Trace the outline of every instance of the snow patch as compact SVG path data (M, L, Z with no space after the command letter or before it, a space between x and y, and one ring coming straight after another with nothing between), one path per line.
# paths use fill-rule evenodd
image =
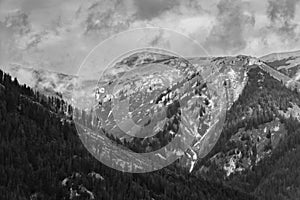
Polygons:
M278 124L276 127L275 126L273 130L277 132L278 130L279 132L280 126Z

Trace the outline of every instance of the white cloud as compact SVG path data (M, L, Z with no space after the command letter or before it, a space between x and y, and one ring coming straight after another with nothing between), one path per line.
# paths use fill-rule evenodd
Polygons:
M58 0L51 1L41 0L1 0L0 5L0 21L4 22L6 16L19 10L28 15L30 31L20 35L15 32L19 30L1 26L0 39L9 41L1 44L1 51L6 50L5 55L1 55L1 60L11 61L30 64L55 70L59 70L66 73L75 73L83 59L95 45L116 33L133 28L156 26L167 28L183 33L193 38L210 50L212 54L242 54L262 55L274 51L279 51L295 49L299 47L299 42L296 38L300 32L298 24L300 19L299 5L296 0L291 3L287 0L280 3L278 14L274 8L279 5L273 1L249 0L238 1L234 0L213 0L207 1L189 0L181 1L177 0L171 1L153 0L99 0L68 0L64 1ZM289 30L281 28L280 14L285 13L285 8L293 12L282 18L295 26L292 30L295 34L285 37L281 30ZM149 5L151 9L146 10Z

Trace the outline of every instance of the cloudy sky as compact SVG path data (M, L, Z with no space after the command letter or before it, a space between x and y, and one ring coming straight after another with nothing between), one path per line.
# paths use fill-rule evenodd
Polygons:
M261 56L273 52L296 50L300 49L299 33L300 11L300 0L162 0L47 0L0 0L0 64L17 63L27 66L75 74L80 65L86 56L97 44L115 34L128 30L145 27L160 27L172 30L184 34L199 43L209 55L226 55L247 54L255 56ZM161 37L156 37L152 42L158 43L167 38ZM194 54L202 56L204 52L194 52Z

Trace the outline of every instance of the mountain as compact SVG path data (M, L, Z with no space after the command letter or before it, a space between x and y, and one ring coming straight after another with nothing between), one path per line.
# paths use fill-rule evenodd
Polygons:
M9 74L0 71L0 155L1 159L0 170L0 199L118 199L237 199L256 199L254 196L227 186L219 182L208 181L186 171L176 163L159 171L142 174L123 173L110 168L96 160L84 147L78 137L74 124L71 119L74 109L60 98L48 97L43 95L24 85L20 85L17 79L13 79Z
M189 142L192 147L186 157L188 166L192 172L195 162L199 159L205 157L217 141L220 135L225 118L226 112L237 99L247 81L246 76L249 64L253 60L246 56L219 58L212 59L208 67L197 67L186 60L176 57L149 52L139 52L123 59L111 68L104 72L104 76L99 81L99 91L97 99L100 105L94 106L94 98L85 97L83 104L81 98L73 100L75 107L86 110L90 104L95 116L99 116L98 128L120 139L123 144L133 151L146 153L158 150L151 159L156 161L153 168L158 168L168 162L174 154L181 155L185 153L173 146L164 148L170 140L182 137ZM132 162L125 158L123 154L115 154L116 158L131 166ZM92 135L94 139L98 134L88 131L82 134L86 136ZM149 170L147 166L141 166L137 164L136 168L130 167L131 171L138 167ZM87 125L84 119L81 125ZM91 140L88 145L95 143ZM98 149L94 145L91 149ZM102 158L104 155L96 155ZM104 141L102 137L99 142ZM121 170L126 170L122 166Z
M259 58L263 61L269 66L275 69L290 78L290 83L292 86L295 82L299 82L300 76L300 51L296 51L292 52L274 53Z
M260 59L275 69L287 75L292 78L293 77L298 73L300 64L300 51L296 51L292 52L274 53L260 57Z
M2 190L7 191L6 185L14 185L21 176L23 181L18 187L19 195L27 197L31 195L41 195L50 198L56 195L73 197L77 194L86 199L101 198L119 199L122 195L129 199L198 199L299 199L299 181L300 113L300 97L298 91L291 88L289 83L292 78L273 68L265 60L243 55L233 57L191 58L186 59L146 52L141 52L129 56L117 62L112 68L105 72L103 77L90 91L83 91L87 83L81 83L80 87L75 88L75 94L86 94L74 96L71 107L59 98L55 99L34 92L27 87L19 86L17 79L12 82L6 73L0 86L3 115L12 117L1 117L2 130L8 130L2 135L5 152L16 152L9 149L18 146L16 155L23 153L22 157L6 159L2 170L3 174L10 172L11 184L8 178L3 181ZM133 174L121 173L107 167L95 160L84 147L89 142L88 150L96 157L100 156L93 152L103 152L113 143L127 150L113 153L109 155L121 160L121 171L127 171L125 163L141 163L140 168L149 169L154 166L159 171L142 174ZM178 149L167 149L154 157L155 162L131 152L145 153L160 149L182 133L190 134L191 148L177 161L168 167L161 169L159 164L173 151ZM41 176L46 178L46 186L42 184L34 185ZM17 163L26 163L27 177L23 172L23 167ZM81 143L75 130L75 123L81 139ZM135 136L144 136L151 133L151 137L144 138ZM121 189L120 193L113 192L116 188ZM128 120L127 114L131 116L132 121ZM4 193L11 198L13 194ZM11 137L9 132L15 132ZM96 82L90 81L91 86ZM72 115L74 121L69 120Z
M247 74L248 78L247 84L238 99L227 113L225 125L218 143L210 154L197 164L196 171L203 176L216 179L216 174L219 179L224 181L233 186L237 186L241 189L248 192L256 194L261 199L297 199L299 196L299 185L298 181L299 165L298 159L300 143L299 130L300 125L299 118L300 94L295 90L290 90L276 74L271 72L269 68L265 68L265 64L257 62L254 68L250 69Z
M12 76L17 77L20 83L25 84L45 94L45 95L56 96L64 97L64 99L70 99L74 85L76 80L76 76L70 75L49 71L42 69L36 69L25 66L22 66L18 64L11 64L3 67L3 69L11 74Z
M43 69L35 69L35 68L14 63L7 65L1 66L2 70L4 70L10 74L14 77L18 77L18 81L22 84L25 84L31 87L31 88L40 92L47 96L54 96L59 97L72 104L72 98L74 97L78 98L81 97L83 98L93 93L98 80L90 80L86 79L84 80L80 80L81 85L83 89L78 93L74 93L74 88L79 81L78 76L74 75L70 75L52 71L50 71Z
M185 101L181 101L182 110L186 111L184 106L194 109L196 115L189 114L201 120L201 112L204 111L208 116L212 113L218 113L217 117L222 116L217 111L222 104L218 104L214 97L222 100L222 95L226 96L226 117L224 127L218 127L211 132L204 128L200 130L194 125L193 129L196 133L191 152L184 156L180 162L182 166L188 165L190 171L211 180L217 179L247 192L256 194L259 199L296 199L299 189L299 185L297 181L298 163L294 163L292 169L288 171L284 162L289 156L291 162L296 162L298 153L299 139L298 135L300 102L298 90L291 90L289 82L291 78L279 72L260 59L248 56L208 58L190 58L191 66L178 58L171 57L160 59L160 55L141 53L141 55L133 55L115 65L106 75L104 81L100 82L99 88L104 92L99 95L99 102L102 110L97 115L103 117L103 122L100 118L100 126L108 133L121 138L118 142L135 151L142 152L152 151L154 147L159 148L164 146L176 129L176 122L167 119L167 124L174 124L170 128L161 126L155 137L144 139L131 139L118 135L124 131L136 131L124 125L124 129L120 129L111 117L111 98L117 99L132 98L129 102L134 102L131 114L133 118L142 119L138 114L143 110L155 110L157 104L151 104L151 92L143 92L142 88L132 87L139 79L135 68L145 68L149 66L153 69L153 63L158 64L162 70L165 66L172 66L176 69L185 71L194 78L181 79L167 87L173 92L187 83L191 86L183 89L183 96L189 98ZM197 98L197 94L201 96L206 96L208 101L215 103L215 110L202 107L201 103L196 104L188 99ZM163 89L161 98L157 102L164 102L173 109L172 92L164 93ZM172 69L167 72L159 71L158 76L165 75L172 80ZM216 122L213 117L208 120L200 121L210 127ZM210 95L204 95L204 82L209 86ZM277 171L285 176L284 180L276 175ZM143 133L146 128L139 128L137 134ZM187 121L194 121L196 118L189 117ZM146 74L141 74L141 79L144 80ZM133 84L126 87L127 81ZM167 138L161 138L160 135L167 135ZM197 105L203 109L197 110ZM159 157L166 158L161 153ZM178 116L175 109L174 115ZM183 160L189 160L186 164ZM181 85L182 80L185 84ZM150 104L146 103L148 99Z

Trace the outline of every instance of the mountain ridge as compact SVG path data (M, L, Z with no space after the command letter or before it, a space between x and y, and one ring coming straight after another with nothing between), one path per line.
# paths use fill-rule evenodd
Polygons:
M216 76L205 81L212 81L224 73L228 78L219 80L222 85L227 87L227 91L230 97L229 106L227 112L225 129L217 143L209 154L203 158L199 157L195 165L190 169L194 169L188 176L195 176L195 179L204 178L208 180L215 179L221 183L224 183L248 194L255 194L248 196L246 195L248 199L257 197L261 199L276 199L276 195L283 197L292 197L291 191L299 191L294 179L287 179L291 184L287 187L283 186L281 182L277 182L282 189L280 191L266 192L272 189L268 183L268 179L276 178L276 174L272 173L272 169L276 169L285 174L288 172L283 172L282 155L292 147L296 149L295 153L291 153L287 154L294 160L293 155L298 155L297 146L300 140L296 132L299 123L295 117L300 114L291 110L300 106L297 90L289 90L286 83L291 79L283 75L257 58L245 56L236 56L238 57L213 58L208 62L212 64L210 66L206 60L202 64L203 70L203 74L210 74L211 72ZM4 98L10 98L7 104L8 108L18 113L18 109L27 110L25 105L18 108L18 101L13 101L16 97L11 94ZM0 95L6 94L12 87L14 80L7 78L0 83L5 87L0 91ZM97 198L99 194L94 187L83 184L75 189L78 193L80 190L94 192ZM54 108L54 112L60 111L55 107L60 104L59 101L39 97L40 101L48 107L46 102L56 102ZM184 159L169 167L178 166L182 169L186 167L190 168L191 164L186 165ZM65 173L60 179L62 180L66 177L74 177L75 171ZM242 140L242 146L250 148L242 148L232 151L232 145L239 145ZM88 127L95 125L94 122L87 121L88 116L84 123ZM35 191L39 191L44 194L51 195L40 188ZM244 163L243 159L250 160L248 166ZM273 163L274 167L267 166L268 162ZM163 197L159 195L155 196L158 192L153 192L154 197ZM109 138L121 144L116 138ZM289 171L293 174L296 173L294 169ZM27 100L19 101L23 105ZM128 148L133 143L127 142ZM201 65L195 67L201 70ZM33 95L33 90L27 93ZM111 174L106 176L102 175L107 179ZM104 172L98 169L93 171ZM15 89L10 90L15 94ZM198 62L195 58L192 62ZM254 160L253 154L257 154ZM168 59L163 61L168 63ZM31 118L36 116L31 114ZM249 145L249 141L254 144ZM209 162L216 163L211 165ZM66 190L61 188L59 190Z
M170 199L192 199L196 198L207 199L257 199L253 196L226 186L221 183L210 182L191 174L180 168L176 167L176 163L158 172L153 172L145 174L130 174L117 171L107 167L92 157L83 146L78 137L73 122L62 120L63 112L66 108L65 103L58 98L52 98L44 96L23 85L19 85L17 80L0 70L0 82L5 87L0 92L0 120L1 134L0 155L4 165L0 165L0 173L2 178L0 182L0 195L1 199L71 199L83 199L87 200L98 199ZM68 109L69 113L74 109Z
M14 76L19 78L21 83L26 84L32 87L41 91L45 90L49 94L56 95L58 94L70 102L72 101L71 98L72 95L70 91L73 89L78 77L77 75L69 75L61 73L54 71L50 71L43 69L36 69L32 67L28 66L23 66L20 64L12 64L14 63L1 67L9 72ZM197 67L202 67L217 59L225 60L232 59L240 56L231 56L227 57L194 57L186 58ZM289 78L282 75L286 75L280 71L282 73L275 76L279 77L282 76L281 79L285 82L292 87L296 87L294 86L298 84L292 76L293 79L287 79ZM269 56L277 54L276 53L272 54L269 54L265 56L258 58L250 56L245 56L252 60L256 58L257 62L261 61L265 62L266 66L264 67L268 68L268 63L263 59ZM90 88L90 86L87 86L89 91L93 91L93 88ZM290 52L297 55L300 51ZM96 85L97 80L90 80ZM48 78L45 76L42 74L48 74L49 76ZM266 70L272 71L271 68ZM278 69L271 67L278 71ZM276 73L274 70L272 73ZM28 75L27 79L25 75ZM50 79L49 77L54 77Z

